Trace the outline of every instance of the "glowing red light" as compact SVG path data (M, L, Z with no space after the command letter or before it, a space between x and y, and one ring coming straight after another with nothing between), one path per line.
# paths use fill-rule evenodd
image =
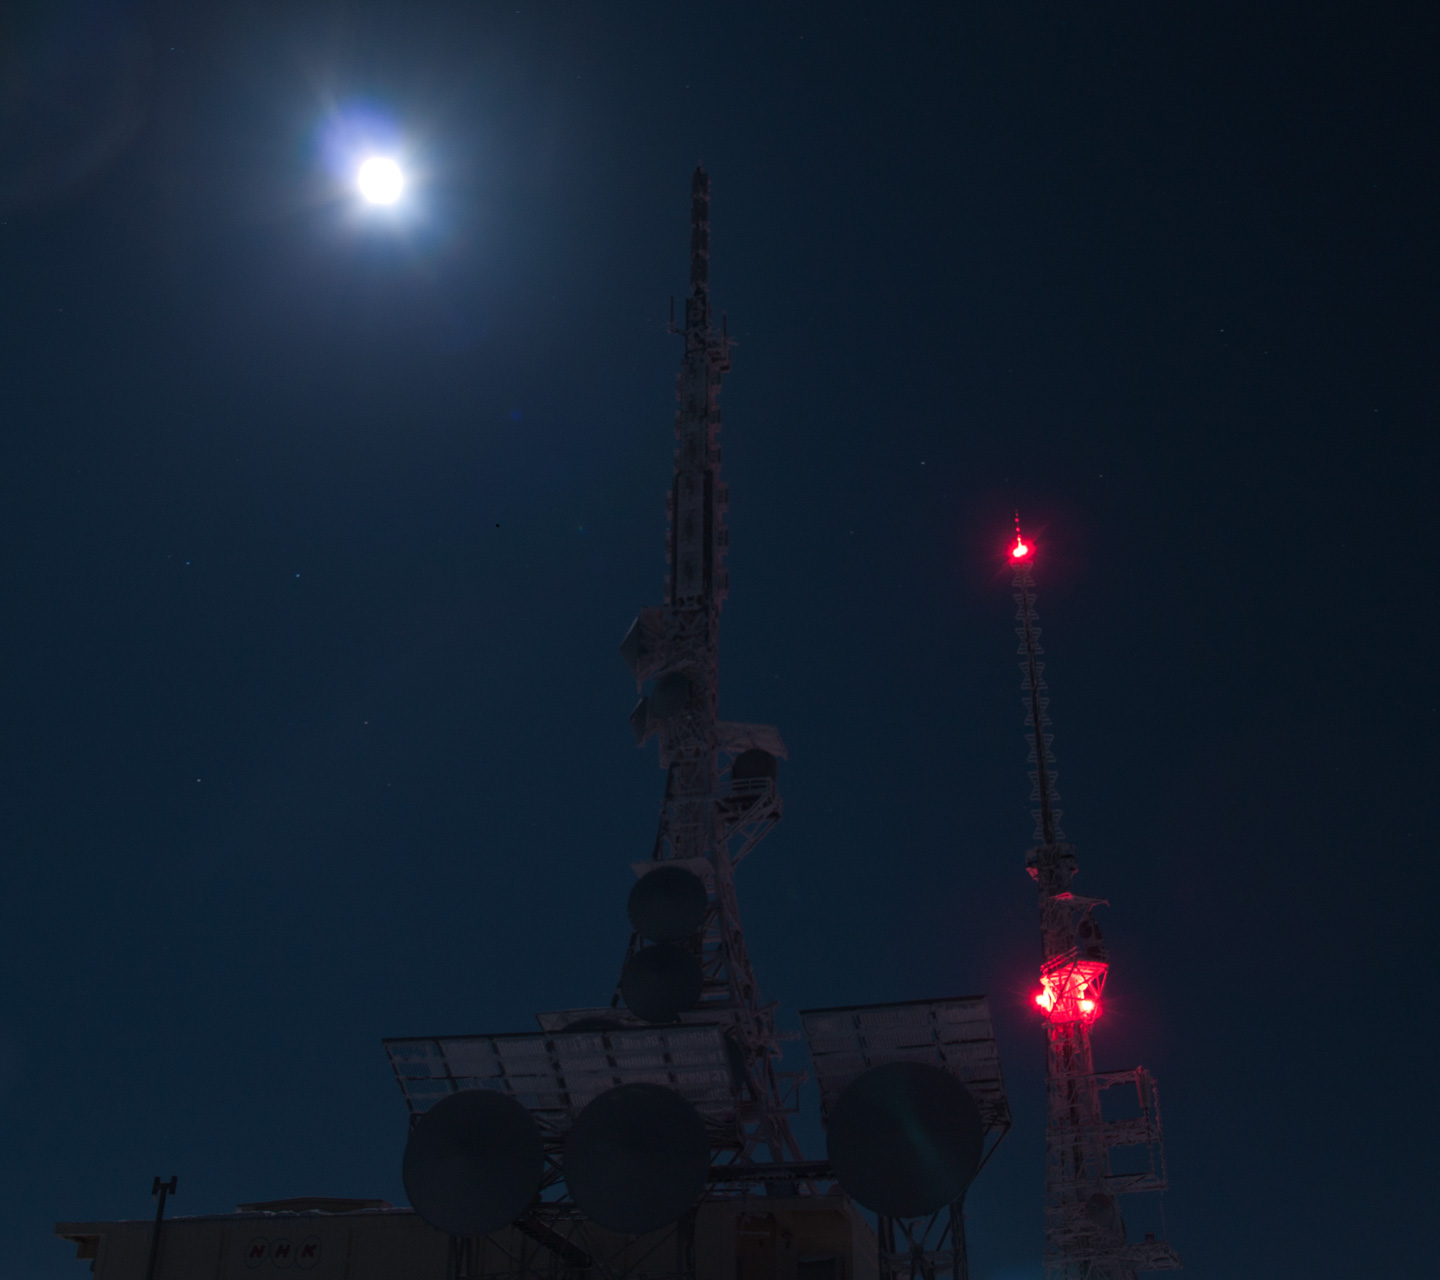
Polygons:
M1081 959L1072 952L1046 964L1041 975L1041 991L1034 996L1035 1004L1042 1009L1050 1022L1092 1022L1100 1015L1100 998L1108 967L1104 961Z
M1019 560L1027 557L1030 553L1031 548L1024 541L1021 530L1018 509L1015 514L1015 544L1011 551L1012 559Z

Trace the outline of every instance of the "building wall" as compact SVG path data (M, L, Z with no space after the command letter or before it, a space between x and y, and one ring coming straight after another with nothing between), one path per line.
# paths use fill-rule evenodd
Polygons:
M779 1198L756 1196L702 1203L696 1222L696 1280L876 1280L878 1273L876 1236L850 1200L842 1195Z
M451 1242L407 1210L342 1213L255 1213L167 1219L162 1235L155 1280L260 1280L281 1272L314 1280L445 1280ZM57 1225L57 1234L77 1241L79 1257L92 1256L95 1280L145 1280L152 1224L145 1221Z
M167 1219L163 1231L155 1280L262 1280L281 1271L294 1280L450 1280L451 1241L408 1210L368 1209L348 1212L261 1212ZM876 1237L845 1196L784 1198L752 1196L702 1201L694 1225L695 1280L877 1280ZM637 1280L670 1280L677 1275L682 1252L671 1229L636 1238L619 1236L581 1222L573 1242L601 1262L590 1275L627 1273ZM152 1226L150 1221L57 1224L57 1234L76 1243L78 1258L90 1260L96 1280L144 1280ZM565 1280L581 1275L542 1245L511 1227L474 1242L475 1275L497 1278L527 1275Z

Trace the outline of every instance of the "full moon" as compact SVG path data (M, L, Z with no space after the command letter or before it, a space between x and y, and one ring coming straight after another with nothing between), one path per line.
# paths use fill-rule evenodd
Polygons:
M357 184L363 197L372 204L391 204L398 200L403 190L404 178L398 165L392 158L373 156L364 161L357 174Z

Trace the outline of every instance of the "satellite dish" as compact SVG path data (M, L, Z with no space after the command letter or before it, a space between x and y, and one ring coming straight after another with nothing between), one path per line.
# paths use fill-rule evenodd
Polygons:
M731 780L740 781L758 779L776 779L778 775L778 763L776 757L769 752L758 748L751 748L738 755L733 762L731 768Z
M893 1062L870 1068L842 1090L829 1119L827 1141L832 1170L846 1192L871 1211L895 1218L929 1215L961 1197L977 1172L983 1151L984 1126L974 1101L963 1083L936 1065L911 1062Z
M1092 1222L1109 1238L1122 1242L1125 1237L1125 1226L1116 1196L1103 1192L1096 1192L1087 1198L1084 1207L1085 1216Z
M667 719L682 713L690 704L694 694L694 687L689 677L681 671L671 671L657 681L649 697L649 712L656 719Z
M1091 913L1086 913L1079 921L1076 928L1077 940L1087 957L1105 959L1106 949L1103 940L1103 933L1099 923Z
M692 1008L699 1000L704 982L699 961L691 952L682 947L665 942L640 949L626 961L619 984L622 998L630 1011L645 1021L655 1023L675 1022L682 1011Z
M677 943L689 938L702 926L709 898L703 880L690 868L672 864L663 864L640 877L630 891L627 903L627 912L633 928L644 937L654 942Z
M514 1098L485 1088L453 1093L426 1111L412 1129L405 1150L402 1167L405 1190L415 1212L435 1229L454 1236L477 1236L499 1229L517 1218L537 1196L543 1171L544 1157L540 1132L531 1114Z
M671 1088L646 1082L618 1085L593 1099L580 1113L564 1143L564 1172L569 1191L579 1210L600 1226L619 1232L638 1234L662 1228L680 1218L704 1192L710 1160L709 1140L698 1109Z

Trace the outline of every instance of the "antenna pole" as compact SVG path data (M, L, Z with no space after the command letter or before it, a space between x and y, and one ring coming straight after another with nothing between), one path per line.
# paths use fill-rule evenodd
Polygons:
M173 1175L166 1183L157 1174L152 1181L152 1197L158 1197L156 1215L152 1230L148 1262L145 1280L154 1280L167 1197L176 1193L179 1175Z
M1028 854L1027 867L1038 888L1043 954L1036 1003L1044 1014L1047 1039L1047 1141L1044 1263L1046 1280L1134 1280L1139 1271L1177 1269L1180 1259L1166 1242L1148 1234L1142 1242L1127 1242L1117 1191L1160 1191L1166 1186L1159 1117L1151 1078L1144 1069L1096 1074L1093 1064L1091 1029L1102 1008L1102 995L1108 971L1108 954L1092 910L1103 900L1078 896L1071 890L1078 864L1060 828L1055 766L1032 569L1035 549L1022 539L1017 514L1015 545L1011 552L1028 748L1037 845ZM1105 1089L1132 1083L1139 1099L1141 1118L1115 1124L1105 1120L1100 1097ZM1110 1152L1116 1146L1144 1147L1149 1157L1149 1173L1115 1177Z
M1060 799L1055 787L1056 776L1049 747L1054 737L1044 731L1049 727L1047 687L1043 679L1044 663L1038 660L1043 651L1039 644L1040 630L1034 604L1034 582L1025 561L1017 565L1014 581L1018 610L1015 618L1022 624L1016 630L1021 640L1022 669L1030 727L1030 762L1035 764L1033 801L1038 799L1036 838L1048 847L1064 836L1057 827L1059 812L1054 805Z

